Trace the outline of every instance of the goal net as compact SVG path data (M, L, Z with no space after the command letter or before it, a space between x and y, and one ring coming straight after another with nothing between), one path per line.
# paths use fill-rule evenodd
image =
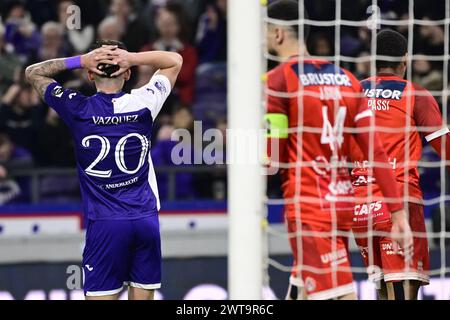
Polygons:
M435 1L417 0L395 1L380 0L352 1L341 0L331 1L314 1L298 0L299 19L292 21L274 21L268 18L266 6L274 1L262 2L262 24L264 30L270 22L289 26L298 25L298 43L307 43L310 59L326 59L352 72L359 80L376 75L376 33L382 29L390 28L400 32L408 39L408 50L405 79L418 84L427 89L438 102L444 123L446 124L449 100L450 0ZM450 299L450 246L449 217L446 213L450 198L447 192L447 162L438 157L423 138L422 156L418 162L409 159L410 150L417 147L409 139L409 131L419 130L410 119L400 128L375 128L378 132L393 133L401 131L405 133L404 162L395 164L407 167L417 165L420 176L426 226L426 233L416 232L414 236L428 238L430 258L430 285L420 288L419 299ZM280 213L278 223L270 223L264 229L269 241L262 250L264 254L265 285L287 287L293 262L285 257L288 252L280 247L287 244L289 237L320 237L337 239L338 235L349 235L351 266L356 291L359 299L376 299L376 284L367 280L368 271L362 262L360 250L356 244L352 232L344 233L334 229L330 232L320 233L305 230L300 227L294 234L287 232ZM270 220L277 220L275 210L287 204L281 195L279 182L269 183L267 203ZM298 127L294 130L298 138L299 160L302 152L301 135L310 132L321 134L317 130L303 125L306 109L301 98L308 93L299 88L298 97ZM367 252L369 265L374 265L376 258L371 248L377 232L373 227L373 218L369 217L366 235L368 239ZM305 254L312 254L310 248L302 248L302 242L298 241L297 252L298 256L297 271L315 268L302 262ZM268 51L266 46L263 50L263 64L269 69L285 61ZM295 174L301 177L302 171L309 164L300 160L295 163L272 163L281 170L295 166ZM263 100L267 101L267 95L289 97L290 92L273 92L265 83ZM295 186L296 211L300 211L302 199L300 190L303 186ZM408 183L404 183L402 202L407 203L410 198ZM298 52L300 75L302 71L303 52ZM334 220L338 213L332 205L329 213ZM307 24L311 29L306 39L303 31ZM445 138L442 138L441 154L445 155ZM330 271L337 273L340 267L338 263ZM405 169L405 182L409 179L408 173ZM281 278L285 283L273 283ZM302 225L299 213L297 224ZM374 207L368 206L367 211L373 211ZM333 245L331 251L337 250L337 245ZM377 197L369 190L370 196ZM278 180L271 176L269 180ZM412 98L407 103L411 104Z

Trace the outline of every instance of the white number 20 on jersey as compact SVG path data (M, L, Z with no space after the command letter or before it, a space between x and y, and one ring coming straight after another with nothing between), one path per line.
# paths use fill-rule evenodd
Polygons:
M120 171L127 174L134 174L141 169L145 162L149 147L149 143L146 136L135 133L130 133L119 140L115 148L115 162ZM82 147L89 148L91 139L98 139L101 143L101 149L97 157L85 170L86 174L97 177L106 178L111 177L112 170L98 170L94 168L97 164L105 159L110 150L110 142L106 137L97 135L90 135L82 139ZM125 145L128 139L134 137L139 139L142 147L141 150L139 162L136 168L131 170L127 168L124 157Z
M328 118L328 107L323 105L322 109L323 123L321 138L321 144L329 144L331 150L334 151L336 144L339 149L344 141L343 133L344 129L344 124L347 110L345 106L340 106L334 122L334 128L331 124Z

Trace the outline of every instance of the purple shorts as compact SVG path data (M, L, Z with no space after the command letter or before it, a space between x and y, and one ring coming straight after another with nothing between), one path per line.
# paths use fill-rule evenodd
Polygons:
M86 296L100 296L116 294L122 291L124 285L145 289L158 289L161 285L161 251L158 215L155 214L147 217L130 220L89 220L86 233L86 242L83 254L84 292Z

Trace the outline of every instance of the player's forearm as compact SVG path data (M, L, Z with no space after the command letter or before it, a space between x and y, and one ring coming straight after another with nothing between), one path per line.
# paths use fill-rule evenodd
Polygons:
M379 146L377 150L374 150L374 162L381 164L379 165L375 165L373 169L374 176L385 198L391 200L386 202L391 212L395 212L404 208L402 203L400 194L397 187L397 182L395 178L394 173L389 163L386 155L381 146Z
M397 186L397 182L394 175L391 165L389 164L387 156L379 140L376 131L372 141L368 132L362 132L357 135L356 139L366 159L371 159L377 164L373 166L373 174L381 190L384 197L388 199L386 202L391 212L395 212L403 209L403 205L401 199ZM370 149L372 149L374 154L370 154ZM372 148L369 148L372 142Z
M27 80L37 91L41 97L44 97L45 91L49 84L56 81L52 78L60 72L66 69L65 58L61 58L59 59L54 59L34 64L27 67L25 71L25 76Z
M131 64L135 66L142 65L150 65L158 69L182 68L181 67L183 60L181 56L177 53L173 52L161 51L148 51L146 52L132 53L130 59Z
M42 98L44 97L45 91L48 85L56 81L53 78L55 75L63 71L68 70L84 67L86 55L78 56L66 58L61 58L53 59L34 64L27 67L25 71L25 76L27 80L37 91Z
M66 69L65 60L63 57L58 59L54 59L45 61L28 66L25 71L25 74L28 80L33 80L35 76L49 77L53 77L58 73Z

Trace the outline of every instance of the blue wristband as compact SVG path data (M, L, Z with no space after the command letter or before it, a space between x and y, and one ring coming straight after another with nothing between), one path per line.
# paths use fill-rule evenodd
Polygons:
M68 70L76 69L81 68L81 56L73 56L75 57L70 57L65 59L65 65Z

